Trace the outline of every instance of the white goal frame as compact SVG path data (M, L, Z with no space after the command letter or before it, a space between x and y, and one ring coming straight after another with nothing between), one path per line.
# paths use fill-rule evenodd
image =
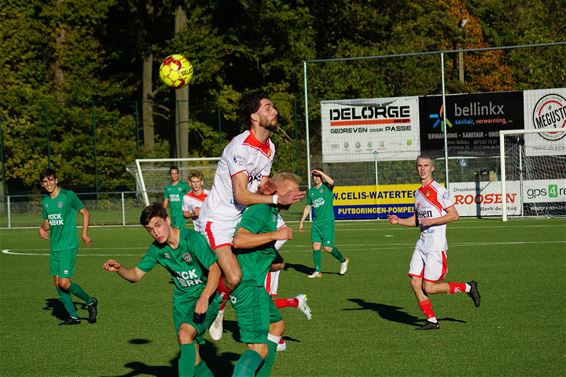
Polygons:
M201 158L167 158L145 159L135 159L136 171L136 178L138 181L137 183L141 189L141 193L146 206L150 204L145 183L141 166L145 162L149 163L158 162L168 162L170 163L187 162L218 161L220 160L220 157L205 157Z
M528 134L551 133L549 132L558 133L566 133L566 129L545 129L525 129L507 130L503 130L499 131L500 153L501 187L502 209L502 221L505 222L508 220L507 209L507 201L506 172L505 149L505 136L510 135L523 135Z

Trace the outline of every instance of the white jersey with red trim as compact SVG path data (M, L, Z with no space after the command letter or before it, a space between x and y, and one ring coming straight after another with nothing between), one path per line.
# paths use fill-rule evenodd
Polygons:
M182 211L188 211L193 212L197 208L201 208L203 204L206 197L208 196L209 192L208 190L204 189L200 195L196 195L193 191L191 191L183 196Z
M269 176L275 153L275 146L269 139L263 144L258 141L250 131L245 131L235 137L231 141L225 148L217 166L212 187L208 196L200 210L199 221L203 229L207 221L237 224L241 217L241 213L247 206L236 203L233 191L232 176L242 172L248 176L247 190L251 192L257 192L259 184L264 176Z
M420 219L427 218L437 218L447 214L446 209L455 205L449 197L449 194L445 187L433 180L431 183L415 191L415 213L419 222L419 226L421 231L420 238L417 242L417 248L429 251L445 251L448 249L446 237L446 232L447 226L446 224L427 227L420 225Z

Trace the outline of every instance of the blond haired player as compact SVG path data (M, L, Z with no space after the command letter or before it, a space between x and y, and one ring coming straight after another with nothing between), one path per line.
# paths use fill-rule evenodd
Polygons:
M189 184L191 188L190 192L184 195L182 205L183 215L185 219L192 219L195 231L200 231L201 230L198 226L197 220L200 212L200 209L209 193L210 192L203 187L203 183L202 173L197 171L192 173L189 178Z
M466 292L472 299L476 307L480 307L480 296L477 286L477 282L472 280L466 283L458 282L442 282L447 272L447 247L446 232L447 224L459 220L459 215L446 189L433 179L434 166L433 161L430 157L421 154L416 161L416 167L422 186L415 193L415 214L408 218L400 218L395 215L388 215L389 223L407 226L420 226L421 233L411 259L409 273L411 284L421 310L427 318L427 323L416 330L435 330L440 328L429 298L428 294L450 294Z

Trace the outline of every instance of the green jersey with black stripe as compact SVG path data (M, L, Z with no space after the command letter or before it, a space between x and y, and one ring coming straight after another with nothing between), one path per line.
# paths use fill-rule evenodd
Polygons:
M47 195L42 198L42 218L49 221L50 237L50 249L54 251L78 249L79 244L76 227L77 227L76 218L76 214L85 206L73 191L60 188L58 194L54 199Z
M215 253L211 249L205 238L199 233L192 230L182 228L180 231L178 248L174 249L168 244L161 244L155 241L151 244L146 254L138 264L137 267L144 272L148 272L157 264L161 265L172 275L175 286L175 295L183 295L197 299L199 298L206 284L208 275L208 270L218 259Z

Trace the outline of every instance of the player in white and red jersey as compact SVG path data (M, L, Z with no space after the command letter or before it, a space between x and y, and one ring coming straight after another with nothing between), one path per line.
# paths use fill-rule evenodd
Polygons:
M427 323L416 330L432 330L440 328L428 296L430 294L449 294L467 292L477 308L480 304L480 295L477 287L478 283L472 280L466 283L458 282L442 282L447 272L447 247L446 232L447 224L459 219L459 215L450 198L447 190L433 179L432 174L434 170L433 160L429 156L420 155L416 161L417 169L422 185L415 193L415 214L408 218L400 218L395 215L388 215L389 223L407 226L419 226L421 232L411 259L409 273L411 284L421 310L427 318Z
M191 187L191 191L189 193L185 194L183 198L182 209L185 219L192 219L195 231L200 232L197 221L201 208L205 199L210 192L203 187L203 180L201 172L196 171L191 174L189 178L189 183Z
M223 274L219 288L219 293L224 299L228 299L228 293L240 282L242 274L236 257L232 252L232 242L236 226L245 207L254 204L278 204L289 205L303 199L305 191L291 191L282 196L275 195L276 187L269 178L276 149L269 138L271 132L277 128L278 120L278 112L273 103L264 93L254 93L243 96L239 104L239 110L242 120L251 128L234 137L225 148L219 161L210 193L201 207L197 224L213 250L217 253Z

